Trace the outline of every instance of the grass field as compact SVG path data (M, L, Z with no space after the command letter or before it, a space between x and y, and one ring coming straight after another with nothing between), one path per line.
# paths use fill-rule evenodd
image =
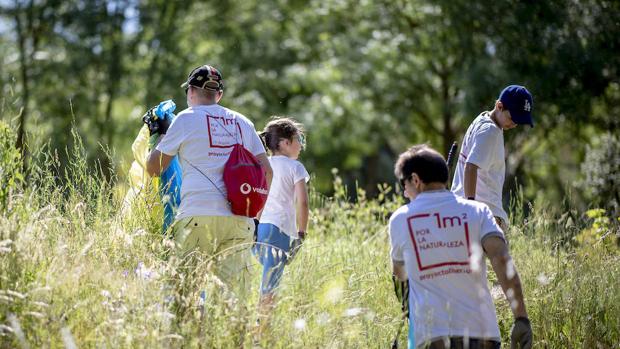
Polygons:
M161 234L148 199L139 202L129 215L121 212L122 190L102 180L99 172L86 166L79 144L67 172L57 172L54 156L37 155L38 160L32 162L27 187L20 178L5 175L20 172L7 149L1 149L0 164L5 172L0 182L0 346L6 348L170 348L235 348L242 339L249 346L251 339L246 330L255 320L259 271L256 265L248 313L227 297L227 291L209 274L210 260L205 260L193 269L170 253L171 244ZM336 175L334 197L313 196L309 237L301 252L286 270L270 332L262 340L265 348L385 348L390 346L400 324L399 310L391 282L386 221L403 200L385 185L379 198L371 200L358 190L356 204L351 202ZM509 234L510 248L522 278L528 309L535 333L535 346L541 348L620 348L620 257L617 224L598 211L578 212L559 203L535 203L527 205L516 195ZM503 341L506 346L511 322L511 315L503 296L495 299ZM203 317L199 305L199 290L207 290L207 300ZM407 341L403 330L400 343Z

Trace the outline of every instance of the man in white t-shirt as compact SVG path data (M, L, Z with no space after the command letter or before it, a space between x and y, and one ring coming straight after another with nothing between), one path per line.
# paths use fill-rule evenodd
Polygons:
M496 219L504 231L507 229L508 216L502 205L502 192L505 176L505 156L503 131L512 129L521 124L533 125L531 112L533 105L532 95L525 87L517 85L509 85L502 91L492 111L485 111L476 118L469 127L463 139L451 190L461 197L482 202L488 205Z
M391 216L389 226L393 272L401 281L410 280L409 301L410 317L409 348L500 348L500 335L494 305L487 284L486 265L482 256L488 257L509 302L515 319L511 335L513 344L520 344L524 348L531 348L532 333L524 303L520 279L507 248L501 228L497 225L489 208L481 203L464 199L445 189L448 176L448 169L442 156L432 148L423 145L415 146L401 154L395 166L395 173L411 202L401 207Z
M223 82L221 73L212 66L204 65L191 70L187 81L181 86L186 90L188 108L179 113L167 130L155 150L150 153L147 162L147 170L151 176L156 176L165 170L174 156L178 155L182 170L181 201L174 226L174 238L180 253L184 256L195 250L199 250L209 256L218 256L219 260L213 272L241 298L247 290L251 257L250 251L255 227L251 218L233 215L229 206L223 176L224 166L228 159L234 144L240 143L256 157L265 171L268 181L271 181L272 171L265 150L252 122L241 114L218 104L223 95Z

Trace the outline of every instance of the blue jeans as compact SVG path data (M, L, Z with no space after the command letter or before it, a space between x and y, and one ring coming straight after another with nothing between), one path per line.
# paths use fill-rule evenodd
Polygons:
M263 266L263 270L260 291L262 295L270 293L279 285L287 259L287 255L290 251L290 246L291 238L280 230L277 226L267 223L260 223L258 226L257 243L253 250L259 261Z

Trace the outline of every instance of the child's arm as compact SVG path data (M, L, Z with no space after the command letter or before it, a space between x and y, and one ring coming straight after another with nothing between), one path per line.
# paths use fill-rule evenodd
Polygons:
M476 197L476 192L477 176L478 166L472 163L466 162L464 170L464 196L468 199Z
M297 218L297 226L298 230L305 233L308 225L309 209L307 188L306 183L304 179L298 181L295 185L295 190ZM305 237L300 236L301 239Z

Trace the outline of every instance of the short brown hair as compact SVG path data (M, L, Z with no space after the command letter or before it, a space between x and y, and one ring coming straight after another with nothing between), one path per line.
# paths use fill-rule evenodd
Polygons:
M196 92L204 98L210 100L215 100L217 96L222 90L220 90L204 89L199 87L193 86L190 85L189 88L193 88Z
M400 180L405 180L411 177L412 173L416 173L422 182L426 184L435 182L446 183L448 179L448 168L444 157L438 152L425 144L421 144L413 146L399 156L394 169L395 176Z

